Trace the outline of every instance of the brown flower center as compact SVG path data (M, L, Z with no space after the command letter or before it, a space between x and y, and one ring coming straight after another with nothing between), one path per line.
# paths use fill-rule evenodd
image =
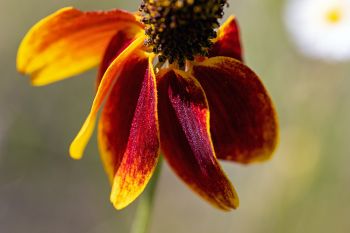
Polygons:
M145 25L145 32L148 37L145 43L151 48L154 53L159 55L159 61L162 62L168 60L170 64L174 62L178 62L180 66L184 65L186 59L193 60L195 55L207 55L208 50L212 44L211 40L216 37L215 29L219 27L219 20L223 15L223 9L227 2L226 0L143 0L140 9L142 21Z

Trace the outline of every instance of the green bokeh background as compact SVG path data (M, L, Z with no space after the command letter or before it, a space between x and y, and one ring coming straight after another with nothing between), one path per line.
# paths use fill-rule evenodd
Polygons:
M345 233L350 232L350 160L349 151L350 123L350 91L349 62L331 63L304 58L297 52L284 27L283 20L284 0L231 0L225 15L236 14L241 26L246 62L260 75L276 104L281 128L280 143L273 159L267 163L249 166L224 163L224 167L239 193L241 205L238 210L226 213L214 209L195 195L165 166L162 172L156 199L151 233L260 233L264 232L305 233ZM137 202L122 211L116 211L109 202L109 185L101 164L97 150L95 136L88 147L84 159L80 161L72 161L68 155L69 144L79 129L88 112L94 93L95 70L65 81L39 88L30 86L29 80L16 72L15 62L18 45L28 29L38 20L62 7L71 5L84 10L108 9L117 7L136 11L139 1L97 0L0 0L0 53L0 229L0 233L117 233L128 233Z

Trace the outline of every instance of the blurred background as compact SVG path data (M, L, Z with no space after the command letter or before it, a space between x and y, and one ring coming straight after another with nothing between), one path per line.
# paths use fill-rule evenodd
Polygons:
M172 173L167 165L163 168L156 198L151 233L228 233L232 232L247 233L277 232L292 233L303 233L350 232L350 159L349 152L350 122L350 62L329 63L303 57L295 48L286 31L283 19L285 0L231 0L225 16L236 14L240 22L246 62L260 75L271 95L277 108L281 128L280 143L273 159L267 163L249 166L224 163L224 168L238 191L241 202L240 209L225 214L213 208L196 196ZM0 55L0 233L7 233L103 233L128 233L137 202L122 211L116 211L109 202L110 188L99 158L95 136L91 141L82 161L73 161L68 155L69 144L80 128L88 112L93 97L96 69L71 79L40 88L30 86L29 79L16 72L15 62L18 45L28 29L40 19L62 7L71 5L84 10L119 8L135 11L140 3L136 0L121 1L115 0L52 0L0 0Z

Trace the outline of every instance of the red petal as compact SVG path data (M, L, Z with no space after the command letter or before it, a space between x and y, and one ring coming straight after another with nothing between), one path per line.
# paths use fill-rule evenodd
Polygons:
M30 29L21 43L18 51L17 62L17 67L20 72L31 76L33 85L43 85L47 84L70 77L85 71L97 65L101 62L104 51L112 37L119 31L130 33L142 32L143 25L137 21L136 16L125 11L117 10L105 11L83 12L72 7L68 7L60 10L43 19Z
M210 121L212 137L216 153L220 159L231 160L243 163L266 160L270 157L277 143L277 121L274 108L271 100L265 88L255 73L242 63L234 59L225 57L211 58L193 67L193 74L201 84L207 96L211 113L211 119Z
M218 31L218 35L215 41L214 40L214 44L209 51L209 57L222 56L224 56L234 58L241 61L243 60L242 49L239 32L239 27L237 21L235 17L231 16L231 17L227 19L225 23L220 27Z
M175 171L191 188L205 199L215 206L224 210L229 210L238 206L238 198L230 182L225 175L217 161L210 137L209 128L209 112L204 93L198 82L191 76L184 72L170 70L159 78L158 88L159 98L159 114L161 145L163 151L166 158L170 165Z
M100 65L97 80L97 88L105 72L113 60L123 51L130 45L135 38L137 34L136 32L123 31L119 31L113 36L105 50L102 61Z
M144 36L137 39L115 59L111 64L105 73L103 77L99 86L91 108L90 112L77 136L73 141L70 147L70 154L72 158L76 159L80 159L82 156L85 148L93 132L97 114L103 102L113 86L114 81L119 77L125 73L125 69L129 67L133 67L135 63L139 60L148 56L141 50L142 44L143 46Z
M148 62L146 58L142 58L134 64L127 67L116 82L103 110L102 116L99 126L99 144L102 158L107 172L113 183L111 196L111 200L117 209L123 208L132 202L143 191L151 176L157 163L159 152L159 147L157 109L157 102L155 76L152 67L152 63Z

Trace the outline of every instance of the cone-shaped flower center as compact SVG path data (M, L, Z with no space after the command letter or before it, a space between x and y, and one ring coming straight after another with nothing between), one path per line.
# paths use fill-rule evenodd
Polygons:
M169 63L178 62L182 67L186 59L193 60L195 55L206 55L209 48L212 44L211 40L216 37L215 29L220 26L218 21L223 15L223 9L227 2L226 0L144 0L141 5L140 9L143 23L146 25L146 33L148 37L146 45L150 47L154 53L158 54L161 62L168 60Z

